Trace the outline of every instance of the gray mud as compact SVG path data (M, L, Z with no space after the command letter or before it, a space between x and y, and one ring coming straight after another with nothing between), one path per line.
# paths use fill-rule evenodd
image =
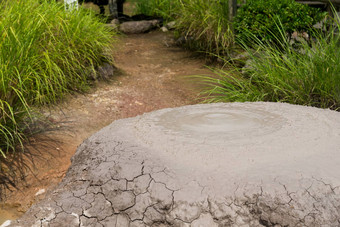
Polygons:
M72 164L61 184L41 202L33 206L21 219L11 225L14 226L209 226L340 226L340 113L333 111L279 103L230 103L197 105L161 110L135 117L116 121L95 134L78 147L77 153L72 159Z

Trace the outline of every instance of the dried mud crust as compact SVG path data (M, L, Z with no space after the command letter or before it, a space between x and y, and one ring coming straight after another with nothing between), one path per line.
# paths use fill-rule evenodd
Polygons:
M116 44L117 48L113 54L115 60L114 64L120 72L115 74L110 81L98 82L95 88L85 94L77 94L70 97L64 102L45 111L50 121L58 127L66 129L51 133L46 133L51 140L42 141L41 137L34 138L32 153L35 166L27 174L26 181L18 184L19 188L6 193L6 197L0 209L0 222L18 216L17 211L21 213L26 211L34 203L43 198L44 194L34 196L38 191L44 189L48 191L58 184L64 176L71 163L70 159L83 140L115 120L135 116L158 109L181 106L198 102L197 95L199 91L196 84L185 76L197 74L210 74L209 70L205 68L205 61L194 54L173 45L173 40L170 34L155 31L150 33L120 37ZM1 209L9 211L14 210L8 215L2 214Z
M205 226L340 226L340 179L338 173L340 156L340 116L338 112L307 107L276 103L232 103L197 105L156 111L141 116L116 121L92 136L81 145L72 159L72 164L61 184L42 201L34 206L19 220L13 226ZM183 120L190 116L196 119L198 111L202 113L197 122L188 122L195 127L188 127L185 121L175 127L164 122ZM202 132L202 128L209 130L212 124L219 130L220 137L210 141L211 131ZM220 124L227 116L235 118L221 129ZM260 131L250 135L248 130L256 130L254 124L260 127ZM235 136L240 133L245 133L245 137ZM234 132L235 122L236 126L243 125ZM273 127L269 134L267 127ZM204 122L210 122L209 128ZM254 117L248 114L255 113Z

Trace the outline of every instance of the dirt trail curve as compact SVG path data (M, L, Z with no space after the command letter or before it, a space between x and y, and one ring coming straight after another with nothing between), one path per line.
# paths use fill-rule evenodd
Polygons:
M119 47L114 51L115 65L123 73L109 82L99 82L93 90L86 94L77 94L51 110L50 120L62 126L68 126L68 130L52 137L63 142L58 145L48 144L38 156L35 161L36 167L27 177L27 183L20 186L20 190L15 190L9 194L4 203L0 205L0 225L4 220L17 218L22 212L27 210L31 204L44 197L44 191L50 190L59 183L65 174L70 164L70 159L75 152L78 145L90 135L117 119L131 117L155 110L168 107L176 107L184 105L197 103L198 88L196 84L188 81L187 75L206 74L210 71L204 67L204 60L199 58L195 54L174 46L171 34L156 31L144 34L125 36L120 39L116 46ZM40 143L39 138L36 143Z

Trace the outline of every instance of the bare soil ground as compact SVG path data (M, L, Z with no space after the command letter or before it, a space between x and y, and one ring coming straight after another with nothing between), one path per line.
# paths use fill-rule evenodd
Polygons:
M211 73L205 66L204 60L194 53L186 51L175 46L171 34L155 31L150 33L126 36L121 37L116 46L118 47L113 54L115 59L115 65L119 70L119 75L106 82L98 82L92 90L85 94L77 94L70 97L64 102L45 111L49 116L50 121L60 126L61 130L43 135L36 138L32 152L35 165L27 174L26 181L19 184L19 188L7 193L4 201L0 205L0 225L4 220L17 218L33 204L44 197L43 191L51 190L61 181L70 165L70 159L75 152L78 145L89 136L103 127L118 119L132 117L161 108L174 107L197 103L199 88L198 82L186 76ZM43 141L46 136L50 137L52 140Z

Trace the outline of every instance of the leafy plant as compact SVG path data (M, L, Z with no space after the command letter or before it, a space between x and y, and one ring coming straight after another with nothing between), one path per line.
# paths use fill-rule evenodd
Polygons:
M279 32L277 25L280 22L287 33L293 33L294 31L303 32L311 32L313 25L320 21L325 17L325 13L321 13L319 9L310 7L307 5L298 3L293 0L248 0L238 11L233 23L237 38L244 41L251 41L248 34L251 34L262 40L269 41L276 41L275 35Z

